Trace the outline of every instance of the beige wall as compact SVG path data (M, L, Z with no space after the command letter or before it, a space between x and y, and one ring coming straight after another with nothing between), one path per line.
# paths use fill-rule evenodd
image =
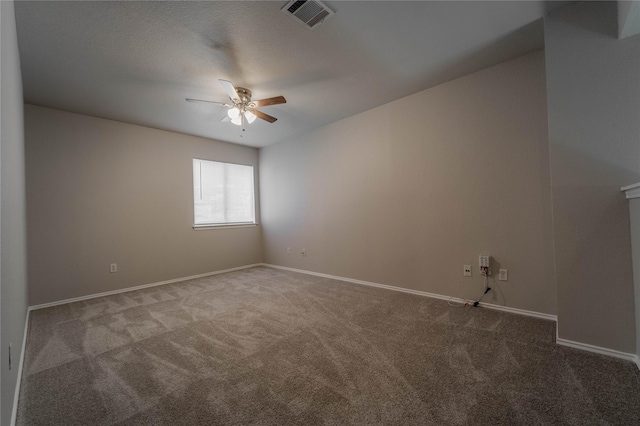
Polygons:
M636 344L636 354L640 354L640 198L636 198L629 200L632 244L632 254L634 285L635 307Z
M260 156L264 261L269 263L462 298L477 298L483 288L478 266L478 254L491 254L495 260L494 273L500 267L509 269L509 279L486 298L488 302L555 315L556 307L553 267L544 53L539 51L323 127L307 135L261 149ZM473 264L473 278L463 278L463 264ZM298 252L304 247L309 255L302 258ZM292 247L292 255L286 255L286 247Z
M32 305L236 267L261 262L260 232L259 227L193 231L192 159L195 157L257 166L258 153L256 149L44 108L27 105L25 109L27 174L28 237L30 301ZM109 273L109 263L118 263L118 273Z
M640 38L616 39L616 2L583 2L564 6L545 19L549 124L549 134L558 296L558 333L560 338L631 353L636 352L635 335L634 300L629 223L629 205L619 188L640 180L638 166L640 159Z
M0 338L1 356L0 375L1 387L0 410L0 424L6 425L10 424L24 331L27 308L27 270L25 200L25 178L22 83L15 22L14 5L12 1L1 1L0 5L1 33L1 102L0 113L1 117L0 132L1 139L0 160L0 227L1 231L0 264ZM9 369L9 344L11 343L13 368Z

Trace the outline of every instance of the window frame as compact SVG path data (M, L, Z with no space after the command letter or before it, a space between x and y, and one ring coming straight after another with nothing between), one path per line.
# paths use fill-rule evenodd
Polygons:
M258 226L257 213L257 208L256 204L257 200L256 193L256 181L255 166L252 164L247 164L193 157L192 160L192 202L192 219L193 223L192 228L196 230L223 229L228 228L237 228L254 227ZM249 167L251 168L252 176L252 198L253 222L235 222L213 223L208 223L196 224L195 212L196 210L196 186L194 165L196 161L202 161L207 162Z

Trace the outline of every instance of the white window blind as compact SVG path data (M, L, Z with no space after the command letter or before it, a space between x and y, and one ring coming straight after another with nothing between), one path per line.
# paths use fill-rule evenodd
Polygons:
M240 165L197 159L193 159L194 185L194 225L255 224L254 187L253 166Z

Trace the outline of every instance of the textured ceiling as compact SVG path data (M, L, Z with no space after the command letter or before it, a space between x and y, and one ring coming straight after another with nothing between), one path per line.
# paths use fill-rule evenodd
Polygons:
M543 47L542 15L558 3L520 1L476 2L380 1L325 1L337 13L311 31L280 11L287 1L130 2L104 2L18 1L15 6L25 99L27 103L257 147L265 146ZM261 109L279 120L273 124L257 120L244 131L232 124L219 122L227 110L222 106L184 102L186 97L222 101L229 99L217 80L221 78L252 90L254 100L283 94L288 103Z

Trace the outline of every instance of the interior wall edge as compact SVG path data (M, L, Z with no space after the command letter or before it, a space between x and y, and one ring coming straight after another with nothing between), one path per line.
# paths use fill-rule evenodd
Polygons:
M640 81L637 77L640 72L640 37L618 39L615 35L616 2L570 2L545 16L544 27L547 92L548 130L554 235L554 248L559 338L617 350L626 353L638 353L634 291L629 207L619 187L638 181L640 158L640 126L637 118L640 113Z
M28 306L27 236L25 186L25 146L23 85L16 26L14 1L0 1L0 35L2 58L0 62L0 89L1 93L0 106L2 112L0 116L1 137L0 152L0 229L0 333L2 338L0 342L0 425L10 424L18 379L17 365L26 326L24 321Z

